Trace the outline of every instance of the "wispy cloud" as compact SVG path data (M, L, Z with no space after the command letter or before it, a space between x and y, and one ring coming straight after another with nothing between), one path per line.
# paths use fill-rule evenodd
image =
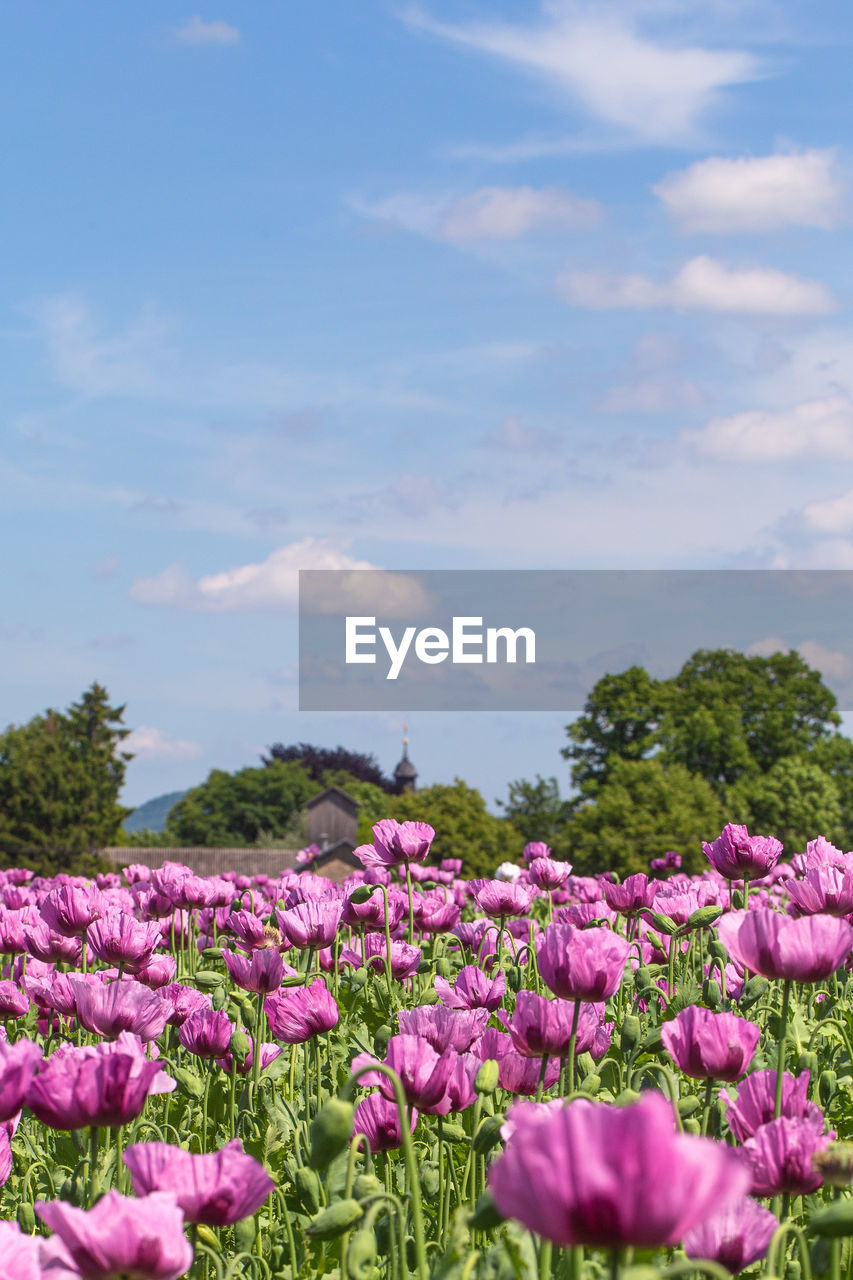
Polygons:
M715 419L700 429L683 431L681 440L702 455L724 461L747 463L787 462L797 460L822 460L853 461L853 404L847 396L838 395L801 404L782 411L755 410Z
M560 296L572 305L601 309L667 309L716 312L745 315L788 316L823 315L836 309L836 303L828 289L821 283L766 267L747 268L731 267L707 255L700 255L688 261L671 280L658 283L641 274L613 275L568 271L558 277L557 286Z
M185 760L195 758L201 754L203 748L197 743L190 740L173 738L157 728L146 726L140 726L132 731L122 743L122 749L132 753L134 757L149 760Z
M578 196L559 186L541 187L519 186L515 187L484 187L464 195L399 193L377 202L352 201L352 205L359 213L379 221L384 221L414 232L453 243L513 240L535 232L575 230L595 225L603 214L598 201Z
M116 336L105 336L99 333L93 314L85 302L73 295L61 295L47 299L35 308L35 319L46 344L56 378L66 386L87 396L150 395L158 384L154 366L167 330L165 318L148 309L122 333Z
M130 590L130 597L141 604L174 607L193 611L220 612L265 610L295 607L298 597L298 571L302 569L359 570L375 568L370 562L352 557L343 544L335 540L307 537L274 550L264 561L236 566L195 579L183 563L175 563L156 575L136 579Z
M735 231L758 232L794 225L828 230L836 225L844 213L845 185L837 171L836 156L834 150L811 150L799 153L732 159L712 157L668 175L653 188L680 229L686 232L726 233Z
M190 46L226 46L239 44L241 38L239 29L222 20L203 20L200 15L194 15L177 27L173 28L173 39L180 44Z
M596 119L647 142L670 143L692 139L725 88L757 79L765 73L753 54L743 50L710 48L674 42L661 43L639 31L636 18L624 10L553 2L543 7L543 16L533 24L513 24L488 20L463 24L443 23L419 6L411 6L403 15L410 25L480 54L489 55L557 86Z

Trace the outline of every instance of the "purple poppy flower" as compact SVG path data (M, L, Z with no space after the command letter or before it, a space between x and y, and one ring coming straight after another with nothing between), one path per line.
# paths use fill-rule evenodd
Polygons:
M679 870L682 865L682 857L676 851L668 851L661 857L657 857L650 860L650 869L655 872L664 871L672 869Z
M481 1040L473 1046L473 1052L480 1062L494 1060L498 1062L500 1088L515 1095L532 1096L537 1094L541 1071L541 1059L524 1056L514 1050L511 1035L488 1027ZM559 1080L561 1064L557 1057L549 1059L543 1084L546 1089L552 1088Z
M792 919L770 909L760 907L747 912L735 911L723 916L717 922L718 935L732 959L746 969L770 979L783 979L809 983L827 978L843 964L853 947L853 929L846 921L832 916L818 915Z
M774 837L750 836L746 826L728 823L720 835L713 843L703 842L703 851L716 871L727 880L750 880L762 878L774 867L783 849L782 843Z
M273 995L267 999L264 1008L273 1038L289 1044L302 1043L333 1028L339 1021L339 1009L334 997L327 989L322 979L318 978L310 986L292 988Z
M808 868L802 881L789 880L785 887L797 915L809 915L821 913L837 916L849 916L853 911L853 872L829 864Z
M397 1014L401 1034L422 1036L439 1054L452 1047L458 1054L468 1051L481 1036L488 1022L489 1014L486 1008L462 1011L438 1005L429 1005L401 1011Z
M259 1072L266 1070L272 1062L279 1058L283 1051L280 1045L269 1042L261 1043L260 1062ZM238 1074L248 1076L252 1074L254 1057L254 1046L250 1044L247 1056L242 1063L237 1063L236 1068ZM230 1075L235 1062L230 1050L223 1057L214 1059L215 1064Z
M461 915L461 908L453 902L434 895L422 895L420 901L416 903L414 915L416 927L425 935L451 932L459 922Z
M0 980L0 1019L17 1019L26 1015L30 1006L29 998L18 986L13 980Z
M534 888L526 884L495 879L479 879L470 880L468 888L479 909L492 918L502 919L527 915L535 894Z
M362 945L351 948L345 948L341 953L341 961L359 968L362 964L378 973L383 973L385 969L386 947L384 935L376 933L369 933L364 936ZM391 945L390 962L392 978L396 981L404 982L413 976L419 969L422 961L422 950L417 946L392 939Z
M124 1152L123 1159L130 1170L133 1189L136 1196L146 1196L154 1192L167 1192L173 1194L187 1222L215 1226L229 1226L255 1214L274 1188L274 1183L260 1163L245 1152L239 1139L235 1139L218 1151L210 1154L192 1154L176 1146L158 1142L134 1143Z
M685 1235L682 1242L687 1258L708 1259L716 1262L735 1276L753 1263L766 1255L771 1240L779 1225L777 1218L768 1210L749 1197L744 1198L720 1212L716 1212Z
M179 1027L178 1037L181 1045L196 1056L204 1058L221 1058L228 1050L231 1037L236 1029L224 1011L200 1010L190 1014Z
M44 1274L40 1262L40 1247L43 1243L39 1237L23 1233L16 1221L0 1221L0 1255L3 1280L42 1280Z
M529 865L529 878L531 883L543 891L550 891L562 887L571 872L571 864L554 860L547 857L533 859Z
M360 927L369 930L385 930L385 896L380 892L375 892L364 902L354 902L349 897L343 905L342 922L354 928ZM407 902L404 895L394 891L388 893L388 925L392 934L400 923L407 909Z
M755 1071L738 1086L736 1101L731 1101L725 1093L720 1096L727 1107L727 1118L730 1130L742 1144L774 1118L776 1075L775 1069ZM810 1077L810 1073L806 1071L796 1077L787 1072L783 1074L781 1117L800 1120L805 1118L822 1130L824 1122L821 1109L807 1098Z
M625 938L604 927L580 930L566 924L550 924L537 941L537 959L539 971L543 981L556 996L564 999L590 1001L604 1001L616 992L621 983L630 949Z
M275 911L276 919L282 935L288 944L301 949L327 947L334 941L338 931L343 905L340 900L320 899L313 898L284 911Z
M531 864L535 859L546 858L551 859L551 848L546 843L537 841L527 843L522 852L522 858L526 864ZM569 865L569 871L572 869Z
M430 1110L443 1100L458 1055L451 1049L440 1055L422 1036L401 1034L389 1038L384 1061L399 1076L407 1102L421 1110ZM376 1086L389 1100L394 1098L393 1086L387 1077L378 1072L363 1075L360 1082L365 1087ZM356 1056L352 1064L353 1071L377 1062L369 1053Z
M109 1039L115 1039L121 1031L131 1031L145 1041L156 1039L166 1026L169 1016L169 1007L160 996L135 980L106 983L99 981L92 983L81 981L82 975L74 975L75 1012L84 1029Z
M277 949L266 947L253 950L248 956L237 952L221 951L228 972L236 986L248 991L266 994L280 989L286 968L289 974L294 975L296 971L285 965Z
M402 1144L402 1135L397 1104L387 1098L380 1092L374 1092L361 1099L355 1107L352 1133L366 1135L372 1153L398 1149ZM410 1132L414 1132L417 1123L418 1113L415 1108L411 1108Z
M124 965L130 969L146 965L162 939L160 928L156 921L142 922L138 921L123 911L108 908L89 928L87 935L88 944L92 953L105 964L113 966Z
M172 982L158 990L158 994L168 1007L168 1016L167 1021L169 1025L180 1026L186 1021L190 1014L201 1011L212 1011L211 998L208 994L183 984Z
M602 900L594 902L572 903L558 910L555 915L555 922L561 924L568 924L580 929L585 929L595 921L608 921L612 923L617 919L616 913Z
M353 852L365 867L393 867L413 863L423 863L428 856L431 844L435 837L435 830L428 823L408 821L400 823L392 819L384 819L373 826L373 844L360 846Z
M434 979L434 988L445 1006L455 1009L483 1009L492 1012L499 1008L506 992L506 979L502 971L498 971L493 978L485 974L478 966L466 965L458 973L452 988L447 980L438 975Z
M144 966L134 967L133 974L137 980L153 990L158 990L170 983L174 980L177 969L177 963L174 957L170 955L155 956Z
M710 1215L739 1200L749 1189L749 1174L735 1151L711 1140L676 1133L671 1106L659 1095L649 1093L634 1105L619 1108L580 1099L546 1114L527 1117L527 1103L512 1108L514 1128L504 1150L489 1169L489 1184L498 1209L544 1238L564 1247L580 1244L612 1249L627 1246L656 1248L675 1244Z
M83 1280L116 1280L119 1276L131 1280L176 1280L188 1271L193 1259L193 1249L183 1232L184 1216L173 1195L157 1192L141 1199L123 1196L111 1189L90 1210L83 1210L63 1201L36 1202L36 1213L61 1240Z
M0 1122L8 1121L20 1111L43 1055L42 1047L26 1039L21 1039L11 1044L4 1040L0 1040Z
M136 1052L116 1051L113 1046L78 1048L69 1046L54 1052L31 1082L26 1097L26 1105L41 1122L54 1129L71 1130L92 1126L118 1127L138 1117L149 1094L155 1092L155 1078L162 1069L162 1063L148 1059Z
M804 1196L816 1190L822 1184L822 1177L813 1164L813 1155L827 1148L834 1137L834 1133L823 1134L823 1118L794 1119L782 1116L761 1126L744 1144L742 1150L752 1176L751 1194L762 1197L785 1193Z
M80 937L76 936L69 937L54 931L42 919L36 924L24 927L23 934L26 949L29 955L45 963L67 963L75 967L79 966L82 953L82 943Z
M603 883L603 891L605 900L610 908L620 914L630 915L651 907L654 901L657 887L654 883L650 883L645 873L637 873L626 878L622 884Z
M511 1036L513 1048L525 1057L541 1057L546 1056L562 1058L568 1055L576 1002L558 999L550 1000L524 989L518 993L514 1012L511 1019L501 1012L498 1016ZM590 1048L600 1024L602 1005L582 1004L577 1026L576 1052L584 1052Z
M735 1081L745 1073L754 1055L761 1033L761 1027L735 1014L727 1012L716 1013L699 1006L689 1006L661 1028L661 1036L664 1047L683 1073L695 1079L715 1079L726 1082Z
M244 950L250 951L264 944L266 927L263 920L252 911L242 909L237 911L230 911L224 923L224 929L238 939Z
M58 886L49 892L41 904L40 911L43 919L50 929L66 936L82 935L104 912L106 905L104 895L94 886L69 886Z

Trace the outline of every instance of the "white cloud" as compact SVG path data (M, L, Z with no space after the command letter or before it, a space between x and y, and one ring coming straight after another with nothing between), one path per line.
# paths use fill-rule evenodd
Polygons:
M823 499L807 504L803 509L803 517L807 527L814 532L829 535L841 535L853 532L853 489L832 499Z
M614 386L608 389L601 406L607 412L624 413L629 412L656 413L695 408L705 403L707 398L703 392L695 383L685 380L670 380L664 381L642 380L635 383Z
M441 23L418 7L411 7L405 15L410 24L482 54L491 55L564 90L595 118L627 131L633 136L661 144L693 138L702 119L716 103L721 88L758 79L763 74L756 59L746 51L704 48L671 42L660 44L638 32L630 15L590 6L585 12L575 5L546 5L546 18L536 24L522 25L488 21L459 25Z
M173 29L173 36L178 43L191 46L224 45L233 45L240 42L240 30L221 20L204 21L199 15L194 15L180 26Z
M843 212L844 186L835 170L835 152L831 150L811 150L800 153L732 159L712 157L666 176L653 190L663 202L667 211L684 232L725 233L735 231L760 232L793 225L829 229L837 224Z
M602 309L668 309L751 315L795 316L825 314L835 309L836 303L829 291L821 283L769 268L749 268L731 267L707 255L700 255L687 262L669 282L658 283L641 274L613 275L567 271L558 276L557 289L563 299L573 305Z
M853 460L853 404L846 396L836 395L781 411L755 410L713 420L701 429L682 431L681 440L704 456L723 461L751 463L783 462L804 459Z
M792 647L779 637L771 636L755 642L744 651L749 656L769 657L776 653L796 650L808 665L825 677L841 680L847 679L853 672L853 665L849 656L843 652L829 649L819 641L807 638Z
M574 230L594 225L601 217L601 207L597 201L577 196L565 189L557 186L538 188L519 186L515 187L485 187L461 196L400 193L375 203L352 200L352 205L358 212L375 220L389 222L408 230L453 243L476 241L514 240L532 232L548 230Z
M46 343L56 376L62 383L88 396L147 395L153 391L157 381L152 366L160 352L166 325L163 318L148 310L120 336L104 337L98 334L91 311L81 299L72 295L61 295L46 300L36 310L36 319Z
M129 734L122 744L122 749L132 753L137 758L153 760L185 760L194 758L201 754L202 747L197 743L189 740L171 738L159 729L145 726L140 726Z

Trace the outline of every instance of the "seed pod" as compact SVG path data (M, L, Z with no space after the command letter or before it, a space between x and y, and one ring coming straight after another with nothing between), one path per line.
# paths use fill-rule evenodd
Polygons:
M178 1066L170 1066L170 1071L177 1083L179 1089L184 1095L197 1101L202 1099L204 1094L204 1084L191 1070Z
M33 1205L29 1203L23 1202L18 1205L16 1213L17 1222L24 1233L33 1234L36 1228L36 1222Z
M690 928L700 928L712 925L723 913L723 908L717 905L707 905L696 910L688 917L687 924Z
M244 1032L237 1030L232 1035L229 1044L229 1048L232 1056L239 1066L243 1065L247 1059L251 1050L251 1042Z
M313 1218L306 1228L306 1233L313 1239L323 1241L331 1240L341 1235L355 1225L363 1216L363 1208L359 1202L352 1198L340 1200L323 1210Z
M702 992L703 1002L705 1006L712 1010L717 1009L720 1005L722 1000L722 996L719 984L716 980L707 977L703 983Z
M354 1104L339 1098L332 1098L325 1103L318 1114L311 1123L309 1131L310 1141L310 1150L309 1163L311 1168L317 1170L325 1170L334 1158L347 1147L352 1134L354 1111Z
M382 1183L374 1174L363 1173L359 1175L354 1179L352 1192L354 1198L358 1200L362 1200L374 1195L382 1194L384 1190Z
M501 1141L500 1129L505 1120L502 1115L489 1116L482 1120L473 1138L473 1150L475 1155L485 1156Z
M194 984L201 990L212 990L227 983L225 976L216 971L200 969L194 974Z
M377 1263L378 1255L376 1239L373 1230L361 1229L352 1236L347 1250L346 1261L346 1268L348 1280L369 1280Z
M818 1091L822 1106L827 1107L832 1099L836 1091L837 1081L837 1073L829 1068L820 1073L818 1080Z
M477 1073L474 1083L475 1092L480 1096L488 1096L494 1093L499 1083L499 1065L496 1059L486 1059L482 1064Z
M320 1202L320 1182L316 1171L306 1166L301 1166L296 1170L295 1181L296 1192L300 1204L305 1212L313 1215L319 1210Z
M433 1161L424 1161L419 1168L419 1179L423 1195L430 1201L438 1195L441 1180L439 1165Z
M490 1193L487 1189L480 1195L473 1212L467 1221L468 1228L475 1230L491 1230L506 1220L502 1217Z
M235 1243L237 1251L251 1253L254 1246L257 1232L257 1226L254 1217L248 1217L237 1222L234 1226Z
M639 1018L635 1015L629 1014L624 1018L620 1036L620 1048L624 1059L633 1058L640 1042L641 1030Z

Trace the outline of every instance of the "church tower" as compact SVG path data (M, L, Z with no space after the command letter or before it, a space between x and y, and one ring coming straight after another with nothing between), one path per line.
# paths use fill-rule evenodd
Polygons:
M408 757L408 750L409 740L407 735L408 731L408 726L404 724L403 729L404 733L403 742L403 755L394 772L397 794L412 793L416 792L416 784L417 772Z

